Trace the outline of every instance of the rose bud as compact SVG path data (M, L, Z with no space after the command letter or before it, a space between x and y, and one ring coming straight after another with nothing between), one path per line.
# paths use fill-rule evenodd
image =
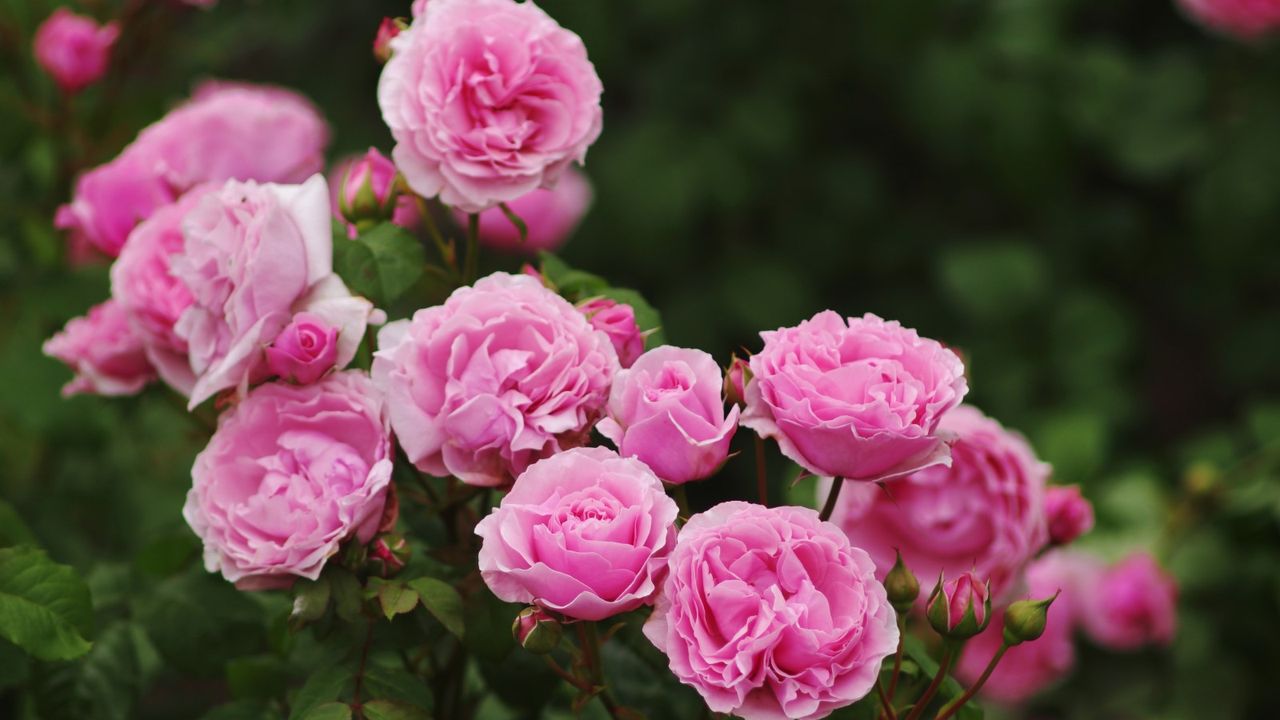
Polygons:
M918 579L905 565L901 553L897 553L895 564L884 579L884 584L889 601L900 615L907 613L915 602L919 594L920 588Z
M397 18L385 17L381 22L376 33L373 46L373 53L378 62L385 64L392 56L391 40L400 34L407 26L403 20Z
M726 416L722 399L720 369L711 356L700 350L663 346L643 354L630 368L620 371L613 383L608 408L609 415L596 428L617 446L622 457L637 457L668 483L679 484L708 477L716 471L728 457L729 444L737 428L739 408L735 405Z
M100 27L93 19L77 15L64 8L59 8L42 23L35 34L33 45L34 54L38 62L67 94L73 94L96 82L107 70L112 49L119 36L119 26L114 21Z
M411 553L410 547L404 537L397 534L389 533L377 537L368 547L366 563L371 573L384 578L393 576L401 571L409 560Z
M346 219L359 227L365 224L391 219L395 211L398 192L396 185L396 166L373 147L368 152L348 167L342 181L339 196L339 210Z
M987 625L991 612L989 585L971 571L963 573L953 580L944 581L942 574L930 597L926 613L932 627L944 637L957 640L967 639L981 632Z
M1091 530L1094 524L1094 512L1091 504L1082 494L1078 485L1051 487L1047 489L1045 499L1045 511L1048 527L1050 542L1056 545L1068 544Z
M1039 600L1022 600L1012 603L1005 611L1003 634L1004 641L1011 646L1039 639L1046 629L1048 609L1058 596L1057 592L1053 596Z
M576 306L588 320L594 329L605 333L615 348L622 368L629 368L644 351L644 336L636 322L634 310L631 306L608 298L601 297L586 301Z
M543 610L534 605L522 610L516 617L512 625L513 636L518 644L530 653L541 655L552 652L559 644L563 632L561 624Z
M729 366L726 371L725 375L723 392L727 402L736 405L745 405L745 388L751 377L750 367L748 362L734 355L731 359Z
M292 321L276 338L272 345L265 350L268 366L273 375L301 385L313 383L334 367L337 356L337 343L338 329L314 314L304 312L296 314Z

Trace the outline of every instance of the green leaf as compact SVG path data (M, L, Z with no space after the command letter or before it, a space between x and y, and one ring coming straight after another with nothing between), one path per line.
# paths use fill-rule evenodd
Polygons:
M184 671L210 675L221 673L228 659L259 651L265 643L266 630L261 609L255 601L221 578L207 573L201 568L193 567L189 571L164 580L136 599L135 616L142 624L167 662Z
M351 708L344 703L336 702L330 702L315 707L302 716L300 720L348 720L352 717Z
M363 705L364 717L368 720L428 720L430 716L425 710L405 703L387 700L374 700Z
M242 700L217 707L202 716L200 720L273 720L279 716L260 701Z
M422 244L408 231L392 223L383 223L351 240L339 235L334 238L334 268L353 292L367 297L379 306L385 306L393 302L416 283L423 273L427 260Z
M335 610L339 618L349 622L353 621L359 617L363 602L361 584L350 571L334 564L324 572L324 576L328 578Z
M70 567L55 563L40 550L28 546L0 549L0 635L41 660L65 660L81 656L89 652L91 645L85 638L92 633L92 604L88 587Z
M290 618L291 624L297 627L307 623L316 621L323 616L329 605L331 594L331 587L329 576L323 575L315 581L302 580L296 583L294 588L295 596Z
M417 593L426 609L451 633L460 638L464 637L466 625L464 621L463 603L459 594L452 586L436 578L424 577L410 581L409 586Z
M269 655L236 658L228 661L226 668L227 683L233 697L240 699L259 699L266 700L282 695L287 685L288 676L282 661L277 657Z
M521 606L502 602L487 589L482 587L474 594L470 596L463 610L466 632L463 638L465 646L480 659L500 663L515 646L510 627ZM425 604L427 595L419 588Z
M21 519L14 507L4 500L0 500L0 547L10 547L16 545L35 545L35 539L32 533Z
M373 665L367 669L364 681L364 691L367 696L393 701L397 703L419 708L429 711L434 705L430 687L419 677L411 674L401 667L385 667Z
M336 700L342 695L352 678L350 671L337 667L331 667L314 672L298 691L293 699L289 720L314 720L318 716L311 714Z

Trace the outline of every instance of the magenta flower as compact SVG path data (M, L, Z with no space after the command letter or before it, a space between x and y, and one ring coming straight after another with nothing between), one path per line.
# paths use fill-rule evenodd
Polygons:
M120 33L118 24L113 22L100 26L92 19L72 13L64 7L59 7L38 28L33 41L34 55L39 63L66 93L73 94L92 84L104 75L109 64L111 51Z

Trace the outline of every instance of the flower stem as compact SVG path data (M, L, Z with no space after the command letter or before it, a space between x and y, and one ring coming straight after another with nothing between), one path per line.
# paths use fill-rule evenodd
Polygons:
M890 720L897 720L896 714L880 680L878 678L875 685L876 691L881 702L883 710L881 717L886 717Z
M767 493L767 473L765 449L763 438L756 434L754 439L755 451L755 458L757 478L757 491L759 504L768 508Z
M834 511L838 497L843 486L844 481L842 477L835 477L830 491L824 506L820 514L819 519L823 522L829 520Z
M609 714L610 718L619 718L619 707L609 693L604 681L603 668L600 657L600 640L597 630L596 623L588 621L578 622L578 632L583 654L583 658L590 680L590 692L595 693Z
M677 485L671 488L671 493L678 507L679 513L679 518L686 521L691 515L686 492L683 485Z
M889 700L892 701L894 698L900 675L901 666L904 653L906 622L905 613L899 613L897 619L899 634L898 646L895 655L888 693Z
M955 654L950 643L944 646L942 659L938 670L929 686L913 706L911 711L907 716L906 720L917 720L922 716L930 702L936 694L942 683L946 678Z
M467 286L476 280L478 273L478 246L479 224L479 214L473 213L468 216L466 256L465 261L465 269L463 277L463 284Z
M443 261L450 271L455 279L459 277L456 254L452 246L446 241L441 233L428 204L425 199L415 193L413 198L423 222Z
M960 710L982 687L988 679L1010 646L1010 644L1002 643L976 682L965 691L962 695L946 704L940 711L934 720L945 720Z

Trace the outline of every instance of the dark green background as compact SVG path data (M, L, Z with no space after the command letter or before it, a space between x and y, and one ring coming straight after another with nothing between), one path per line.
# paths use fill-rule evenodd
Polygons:
M1037 717L1269 717L1274 713L1274 679L1280 667L1280 461L1280 46L1237 44L1194 27L1168 0L870 0L778 2L548 0L543 7L583 37L605 85L605 131L587 159L597 203L563 255L571 263L640 290L662 311L669 342L708 349L724 362L735 348L758 348L757 331L795 322L825 308L892 317L963 350L971 370L972 402L1029 436L1063 483L1081 482L1098 505L1100 525L1091 545L1109 556L1138 545L1157 548L1182 584L1180 637L1169 652L1116 657L1082 647L1081 668L1069 685L1044 699ZM73 167L102 162L204 76L268 81L296 87L319 103L334 128L333 156L390 143L374 102L378 69L368 49L380 17L406 13L407 1L225 0L212 12L158 13L127 76L85 92L75 111L85 141L72 145L24 118L21 105L51 113L57 95L31 62L24 40L55 3L44 0L0 0L0 380L0 496L14 504L50 553L90 576L99 610L99 641L88 671L0 663L0 686L61 687L100 717L133 717L143 696L148 717L186 717L224 693L226 660L263 649L262 598L243 600L192 568L195 547L178 513L201 436L162 390L124 401L57 398L67 372L39 355L40 341L107 293L104 269L67 271L50 220ZM751 466L744 459L694 491L695 503L744 493ZM184 594L207 619L174 622L147 600L160 587ZM776 463L775 492L792 471ZM485 260L492 268L516 266L507 258ZM195 651L190 668L172 660ZM13 688L0 702L20 703Z

